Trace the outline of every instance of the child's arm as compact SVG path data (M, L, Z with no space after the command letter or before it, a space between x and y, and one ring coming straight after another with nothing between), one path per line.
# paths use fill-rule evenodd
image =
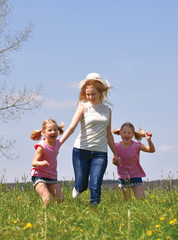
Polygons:
M37 150L36 151L32 162L32 166L35 167L45 166L49 166L49 164L46 160L42 161L39 160L42 158L44 152L42 147L38 146Z
M148 152L152 153L155 152L155 148L154 145L151 140L152 134L148 131L146 132L146 136L148 143L148 145L147 146L143 144L140 144L140 150L145 151L143 152Z

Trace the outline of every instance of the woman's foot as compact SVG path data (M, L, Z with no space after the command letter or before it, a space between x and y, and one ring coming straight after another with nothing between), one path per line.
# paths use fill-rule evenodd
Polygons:
M75 198L79 197L80 194L75 188L74 186L72 193L72 197Z

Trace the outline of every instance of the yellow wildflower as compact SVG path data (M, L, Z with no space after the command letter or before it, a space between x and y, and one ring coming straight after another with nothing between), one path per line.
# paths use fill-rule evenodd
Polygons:
M14 224L18 223L17 222L17 220L14 220Z
M157 230L159 227L160 229L160 225L156 225Z
M151 198L155 198L155 196L151 196Z
M171 225L174 225L176 223L176 219L172 220L168 223Z
M170 212L173 210L170 208L169 211Z
M171 240L170 236L167 236L166 238L167 240Z
M151 231L153 230L148 230L147 233L148 236L151 236L153 232Z
M166 218L163 217L161 217L160 220L162 221Z
M28 228L32 228L32 224L31 223L27 223L26 226L23 227L24 231L25 230Z

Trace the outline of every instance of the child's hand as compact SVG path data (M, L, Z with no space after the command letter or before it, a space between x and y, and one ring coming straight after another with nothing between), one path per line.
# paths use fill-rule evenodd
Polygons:
M45 160L43 161L41 161L41 166L49 167L51 165Z
M146 136L147 140L151 139L152 136L152 132L151 134L148 130L146 133Z

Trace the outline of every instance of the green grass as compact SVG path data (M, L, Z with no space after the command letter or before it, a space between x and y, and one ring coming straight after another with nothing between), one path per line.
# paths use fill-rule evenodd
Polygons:
M71 186L63 186L65 201L61 204L57 204L53 199L46 209L42 208L42 201L31 185L27 184L23 189L19 190L18 185L13 189L8 189L4 190L4 184L0 184L0 239L10 240L21 239L35 240L40 239L46 240L55 239L60 239L64 240L77 239L108 240L117 239L130 240L135 239L139 240L152 239L178 239L177 226L177 205L178 191L172 189L166 190L160 189L146 190L146 200L138 201L133 198L128 202L123 202L121 193L119 189L113 190L102 189L102 200L98 207L92 208L89 205L89 191L84 192L78 199L72 199L71 194L72 189Z

